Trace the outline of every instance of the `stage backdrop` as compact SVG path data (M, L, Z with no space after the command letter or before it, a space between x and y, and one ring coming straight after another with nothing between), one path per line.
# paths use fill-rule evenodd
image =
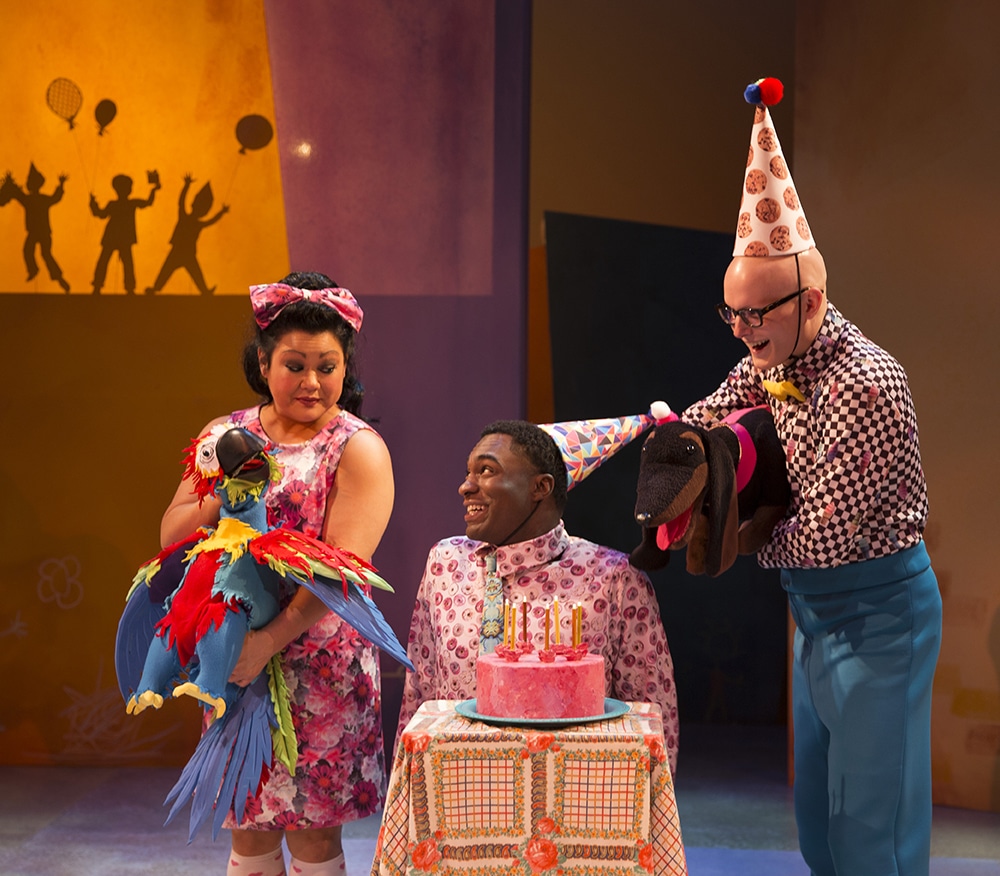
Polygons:
M3 292L197 295L238 293L288 262L272 86L263 3L156 2L135 6L100 0L77 5L45 0L27 6L4 0L4 51L0 59L5 109L0 171L6 171L0 201L0 288Z
M0 198L0 346L11 366L3 393L4 452L0 461L5 497L0 514L0 667L6 682L0 705L0 761L21 763L180 764L197 740L199 710L193 702L168 702L161 711L127 717L111 666L115 631L134 570L158 551L159 520L181 476L181 452L209 419L255 402L239 371L238 357L250 320L247 285L281 278L290 268L324 271L356 293L367 315L358 347L368 415L376 420L393 456L396 485L395 515L374 561L399 594L376 597L402 639L406 637L417 582L432 542L463 527L457 488L468 449L485 422L523 409L528 2L481 0L296 0L160 0L129 7L103 0L80 4L0 2L5 48L0 64L5 90L0 172L11 171ZM387 657L384 714L390 731L395 725L403 674Z

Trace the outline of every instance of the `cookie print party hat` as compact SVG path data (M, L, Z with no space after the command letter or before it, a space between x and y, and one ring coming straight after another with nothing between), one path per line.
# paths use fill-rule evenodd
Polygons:
M792 255L813 248L815 244L770 116L769 107L778 104L783 96L783 85L779 79L765 78L746 86L744 100L755 106L755 110L733 255L759 257Z
M585 479L589 474L626 445L656 424L678 419L665 402L653 402L648 413L612 418L588 419L538 425L554 439L563 457L567 470L569 490Z

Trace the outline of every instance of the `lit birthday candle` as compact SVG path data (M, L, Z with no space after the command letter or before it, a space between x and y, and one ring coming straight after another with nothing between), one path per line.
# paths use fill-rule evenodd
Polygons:
M544 647L547 651L550 646L550 607L545 607L545 619L544 642Z
M528 640L528 605L526 597L522 597L522 639L526 644Z

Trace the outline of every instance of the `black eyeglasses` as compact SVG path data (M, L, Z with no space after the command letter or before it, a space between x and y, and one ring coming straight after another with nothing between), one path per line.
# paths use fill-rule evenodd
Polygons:
M803 294L811 287L804 287L763 308L744 308L736 310L723 303L717 304L715 308L721 319L728 325L732 326L738 317L749 327L759 327L763 325L764 317L767 313Z

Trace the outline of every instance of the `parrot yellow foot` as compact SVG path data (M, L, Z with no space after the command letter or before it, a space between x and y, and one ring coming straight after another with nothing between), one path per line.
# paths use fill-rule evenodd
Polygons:
M127 713L134 715L138 714L148 707L159 709L163 703L163 697L152 690L146 690L137 698L133 695L129 700L127 704Z
M186 695L193 697L206 704L214 708L214 713L213 720L222 717L226 710L226 704L224 699L220 697L214 697L204 691L195 684L191 682L186 682L174 688L173 693L174 698Z

